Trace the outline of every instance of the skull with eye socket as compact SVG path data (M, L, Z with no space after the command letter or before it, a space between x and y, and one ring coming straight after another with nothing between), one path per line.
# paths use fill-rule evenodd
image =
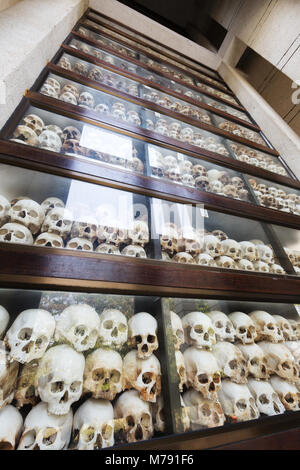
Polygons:
M116 309L105 309L100 316L99 337L99 341L101 345L115 348L120 349L127 342L128 334L128 327L127 320L124 314L120 311Z
M154 351L158 349L157 327L157 321L153 316L146 312L140 312L131 317L128 323L128 327L129 331L128 336L128 345L132 347L137 348L137 354L138 358L143 359L150 357Z

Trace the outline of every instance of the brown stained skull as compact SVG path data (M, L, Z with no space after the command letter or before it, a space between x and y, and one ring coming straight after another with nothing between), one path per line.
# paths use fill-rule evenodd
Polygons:
M62 146L62 149L63 153L70 155L85 155L86 153L86 149L80 145L80 141L75 139L67 139L69 140L65 140Z

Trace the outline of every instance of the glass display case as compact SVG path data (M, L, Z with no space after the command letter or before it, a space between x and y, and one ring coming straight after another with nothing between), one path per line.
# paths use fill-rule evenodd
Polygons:
M159 449L211 448L234 445L239 439L249 443L280 431L283 443L288 441L289 431L299 428L300 378L300 183L259 127L216 72L89 8L23 98L0 134L0 449L44 450Z

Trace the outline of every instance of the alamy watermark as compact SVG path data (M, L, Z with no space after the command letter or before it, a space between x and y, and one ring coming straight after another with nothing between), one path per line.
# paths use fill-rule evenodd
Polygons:
M291 87L296 90L292 93L291 99L293 104L295 105L299 105L300 103L300 80L297 80L293 82L291 86Z

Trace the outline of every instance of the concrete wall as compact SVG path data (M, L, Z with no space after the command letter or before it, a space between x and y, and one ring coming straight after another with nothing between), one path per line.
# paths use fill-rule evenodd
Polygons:
M11 7L15 4L21 1L22 0L1 0L0 5L0 12L6 9Z

